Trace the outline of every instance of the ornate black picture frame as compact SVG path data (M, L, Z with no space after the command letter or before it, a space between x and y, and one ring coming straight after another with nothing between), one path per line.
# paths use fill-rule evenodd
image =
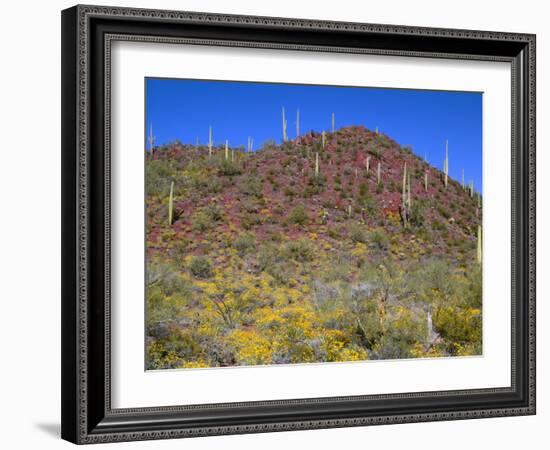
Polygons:
M323 428L535 414L535 36L528 34L408 27L402 26L336 22L91 6L76 6L62 12L62 429L62 438L78 444L91 443ZM511 387L502 388L268 401L129 409L111 408L110 297L110 89L110 45L116 40L283 49L325 52L336 52L510 62L512 69L512 300L512 359Z

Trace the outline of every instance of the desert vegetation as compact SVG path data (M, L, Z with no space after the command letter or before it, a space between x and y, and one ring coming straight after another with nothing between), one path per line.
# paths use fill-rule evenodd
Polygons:
M333 114L331 131L300 134L298 111L295 138L290 139L285 110L281 111L283 143L268 142L253 152L250 137L246 148L214 144L210 127L207 145L172 144L155 147L146 152L146 367L152 369L323 362L477 355L482 351L481 217L482 199L471 184L452 179L449 174L450 152L442 147L443 172L428 164L409 147L402 147L388 136L361 126L335 129Z

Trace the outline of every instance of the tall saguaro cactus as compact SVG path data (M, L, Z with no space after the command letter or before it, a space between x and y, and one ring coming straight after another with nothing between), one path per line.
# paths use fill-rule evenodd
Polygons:
M404 165L402 183L402 195L401 214L403 222L403 226L406 228L408 224L408 201L410 198L410 183L409 186L409 195L407 195L407 164L405 161Z
M229 153L228 140L226 140L225 143L225 160L228 160L229 158Z
M465 178L464 169L462 169L462 188L464 191L465 187Z
M331 130L332 128L332 133L336 132L335 131L335 116L334 112L332 113L331 122L332 127Z
M370 161L371 157L369 155L365 160L366 173L368 174L369 173L370 165Z
M449 162L448 155L448 140L446 140L445 152L444 169L444 182L446 188L448 185Z
M297 139L300 135L300 111L301 110L297 109L296 120L296 137Z
M153 134L153 126L151 122L150 127L149 136L148 138L151 157L154 155L154 144L155 138Z
M428 171L426 171L424 175L424 184L425 190L427 193L428 187Z
M381 179L381 168L380 161L378 162L377 171L377 185L380 185Z
M317 151L315 154L315 177L318 177L319 175L319 155Z
M482 229L480 225L478 226L477 237L477 263L480 264L482 263Z
M168 224L170 227L173 223L173 208L174 188L174 181L171 181L169 198L168 209Z
M282 124L283 138L283 142L287 142L287 121L285 115L285 109L283 106L282 111Z
M212 133L212 126L209 126L209 136L208 145L209 157L213 156L212 155L213 140Z
M473 198L474 192L474 181L472 180L470 180L469 190L470 192L470 197Z
M324 149L326 145L326 132L324 131L322 131L322 148Z

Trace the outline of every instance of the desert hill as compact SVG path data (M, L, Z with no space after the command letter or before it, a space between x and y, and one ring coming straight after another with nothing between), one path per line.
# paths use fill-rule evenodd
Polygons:
M146 153L146 203L148 288L148 368L189 367L449 355L479 354L481 346L481 283L479 233L481 222L481 198L472 188L448 177L416 154L386 136L360 126L343 128L332 133L309 133L279 145L270 141L254 152L225 145L214 147L173 143Z

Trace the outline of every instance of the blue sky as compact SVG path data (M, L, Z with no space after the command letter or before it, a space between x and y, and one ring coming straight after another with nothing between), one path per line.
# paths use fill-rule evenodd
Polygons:
M336 128L353 125L364 125L370 129L378 129L403 145L410 145L418 156L426 156L430 164L442 169L445 149L445 139L449 141L449 165L451 177L460 181L463 168L467 182L473 179L476 191L482 187L482 93L307 85L146 78L146 116L145 137L152 123L156 146L177 140L186 143L195 143L197 138L204 144L208 141L208 128L212 125L214 142L221 145L227 138L231 146L247 146L248 135L254 137L254 148L258 149L267 140L282 141L281 108L285 107L289 138L295 137L296 109L300 109L300 132L331 130L331 113L335 113Z

